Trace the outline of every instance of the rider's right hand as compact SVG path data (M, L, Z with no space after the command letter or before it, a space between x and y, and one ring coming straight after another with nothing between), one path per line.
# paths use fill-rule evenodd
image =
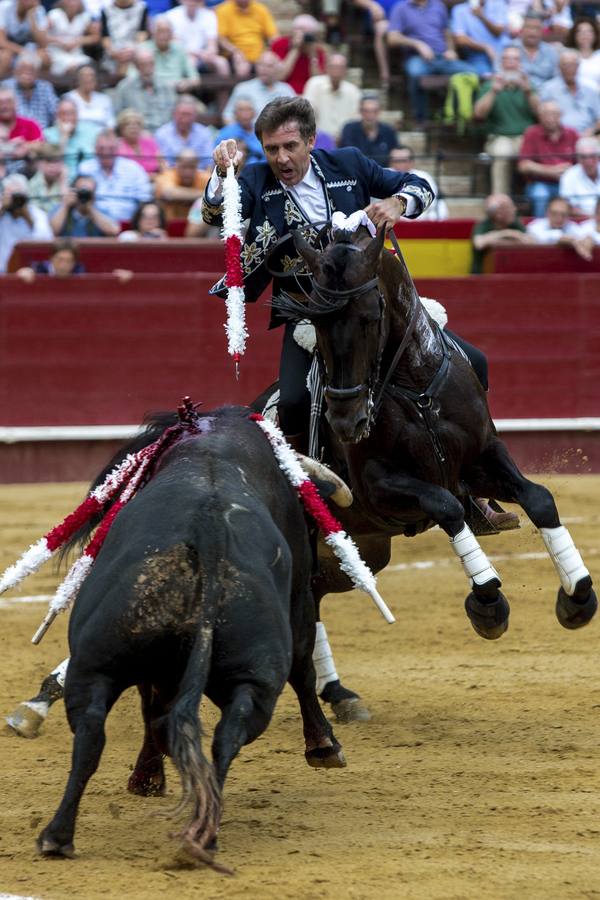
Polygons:
M213 159L218 170L219 174L225 174L227 168L232 165L237 169L243 157L242 153L238 148L235 139L228 139L220 142L213 150Z

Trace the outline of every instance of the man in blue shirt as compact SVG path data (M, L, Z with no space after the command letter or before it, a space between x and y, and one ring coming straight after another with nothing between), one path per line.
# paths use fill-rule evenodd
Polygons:
M500 57L503 47L509 42L508 25L508 8L506 0L468 0L453 6L450 23L456 46L461 50L465 61L469 63L479 76L488 75L494 71L496 60Z
M18 57L14 70L14 77L4 80L3 85L12 89L15 95L18 115L36 121L42 130L53 123L58 99L54 88L50 82L38 77L40 62L36 54L25 51Z
M177 103L174 110L172 121L166 123L157 130L154 136L159 145L163 155L170 166L174 165L179 154L184 149L193 149L199 161L198 166L203 169L209 165L212 158L213 140L210 130L196 121L198 110L198 104L194 97L183 95Z
M139 203L152 199L152 188L147 174L137 162L117 156L118 140L113 130L106 129L100 132L95 143L96 158L83 162L79 168L79 174L92 176L96 184L96 204L99 210L110 218L118 222L130 221Z
M339 147L356 147L366 156L382 166L387 166L391 151L398 147L397 132L390 126L379 121L381 106L378 96L374 94L364 94L360 104L360 120L346 123L342 130L339 142Z
M253 124L256 112L255 107L251 99L240 94L234 105L234 122L223 127L218 133L214 141L214 147L223 140L232 139L244 142L248 150L247 165L256 162L263 162L265 158L260 142L254 132Z

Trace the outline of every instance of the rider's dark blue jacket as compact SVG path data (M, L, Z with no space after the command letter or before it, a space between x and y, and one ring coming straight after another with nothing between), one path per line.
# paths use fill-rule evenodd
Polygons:
M267 163L257 163L244 168L239 177L242 200L242 218L250 220L242 251L246 302L255 302L268 285L272 277L265 265L265 258L278 240L292 229L313 224L307 223L300 209L275 177ZM330 218L333 211L340 211L348 215L369 205L372 198L385 199L401 192L415 197L416 211L410 218L415 218L427 209L435 197L429 183L418 176L383 168L354 148L344 148L331 151L316 150L311 153L312 165L322 184ZM212 225L221 225L222 207L211 205L205 194L202 210L204 221ZM280 262L289 269L300 261L291 245ZM221 294L224 286L220 281L212 291ZM311 234L303 233L310 240Z

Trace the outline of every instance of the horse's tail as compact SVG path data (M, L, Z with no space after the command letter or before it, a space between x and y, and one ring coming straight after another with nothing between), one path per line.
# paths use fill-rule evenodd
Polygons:
M93 480L89 488L90 492L103 483L109 473L125 459L127 455L138 452L158 439L164 432L168 428L176 423L178 418L176 413L168 412L150 413L144 420L145 427L143 431L121 447L107 464ZM81 527L74 534L61 549L60 556L61 561L75 547L85 545L89 540L92 533L113 505L117 497L115 497L106 503L103 509L93 516Z
M182 786L182 797L173 815L186 815L186 822L182 829L174 836L182 839L188 851L201 861L213 865L212 857L209 851L216 838L222 810L221 793L213 766L204 755L201 742L202 730L199 715L199 707L209 674L218 597L216 559L213 565L203 567L203 579L201 615L196 634L185 670L179 686L179 691L167 718L169 752L180 775Z

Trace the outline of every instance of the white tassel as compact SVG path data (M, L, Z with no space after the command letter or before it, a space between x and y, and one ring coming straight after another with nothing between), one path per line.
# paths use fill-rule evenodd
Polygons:
M66 610L71 604L76 595L88 574L94 562L92 557L84 553L73 565L61 585L59 586L53 599L48 606L51 613L57 613Z
M17 585L27 577L35 572L48 560L52 557L53 553L49 550L45 538L41 538L26 551L17 562L7 568L0 580L0 594Z

